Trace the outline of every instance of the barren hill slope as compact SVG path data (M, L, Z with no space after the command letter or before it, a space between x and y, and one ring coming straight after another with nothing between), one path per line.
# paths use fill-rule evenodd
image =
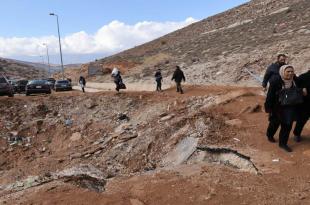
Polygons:
M208 18L150 42L109 57L87 64L82 67L82 72L88 73L89 68L96 68L102 71L100 75L93 78L97 81L103 81L107 78L101 76L109 71L112 67L117 66L125 73L129 81L146 81L151 80L154 72L154 65L162 68L165 76L169 76L172 72L176 64L182 65L188 78L188 82L202 84L214 83L223 84L253 84L254 80L250 78L243 68L247 67L256 74L262 75L267 65L273 61L277 53L282 52L289 54L291 63L297 68L297 73L307 69L307 65L310 61L309 57L310 51L310 40L309 36L310 32L310 1L306 0L253 0L248 3L214 16Z
M30 65L17 61L12 60L10 59L6 59L0 58L0 73L2 73L9 77L14 78L24 78L31 79L35 78L46 77L47 76L47 72L43 69L40 69Z

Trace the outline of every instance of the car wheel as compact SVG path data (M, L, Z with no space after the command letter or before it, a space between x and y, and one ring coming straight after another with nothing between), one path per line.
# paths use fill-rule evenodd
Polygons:
M14 93L11 93L7 96L10 97L14 97Z
M25 93L27 97L28 96L31 94L27 92Z

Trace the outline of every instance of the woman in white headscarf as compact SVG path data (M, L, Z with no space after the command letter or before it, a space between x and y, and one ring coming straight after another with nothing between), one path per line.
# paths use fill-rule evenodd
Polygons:
M294 79L295 74L294 71L294 67L291 65L285 65L280 68L279 73L280 77L274 79L270 84L265 103L265 109L267 113L272 113L274 118L275 118L276 124L280 125L281 127L279 135L279 147L283 149L288 152L292 151L290 147L289 148L287 144L290 132L292 128L293 121L296 119L297 109L297 104L300 102L296 102L286 104L281 102L281 95L285 90L297 88ZM267 132L275 134L278 127L274 125L274 127L269 126ZM275 142L273 135L270 137L268 136L269 141Z

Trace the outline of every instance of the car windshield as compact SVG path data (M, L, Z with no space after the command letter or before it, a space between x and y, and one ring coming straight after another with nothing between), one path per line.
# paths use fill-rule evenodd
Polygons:
M29 82L26 80L20 80L22 81L18 81L17 84L21 85L25 85Z
M4 77L0 77L0 83L7 83L5 78Z
M48 82L51 82L53 83L57 80L53 79L47 79Z
M45 84L48 82L44 80L33 80L28 83L29 84Z
M69 84L69 81L65 80L59 80L61 81L57 81L56 84Z

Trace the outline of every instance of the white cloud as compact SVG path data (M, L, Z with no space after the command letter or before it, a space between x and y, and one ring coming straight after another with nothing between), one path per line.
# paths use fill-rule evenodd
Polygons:
M135 46L152 40L166 34L186 26L192 23L196 22L196 20L192 18L187 18L186 20L179 22L157 22L147 21L139 22L133 25L128 25L122 22L116 20L109 23L109 24L102 27L94 34L89 34L84 31L82 31L68 35L62 38L62 45L63 53L70 54L82 54L103 53L112 54ZM17 37L7 38L0 37L0 57L21 56L37 56L41 54L45 51L41 43L48 43L50 55L58 54L59 50L58 43L58 36L46 36L44 37L18 38Z

